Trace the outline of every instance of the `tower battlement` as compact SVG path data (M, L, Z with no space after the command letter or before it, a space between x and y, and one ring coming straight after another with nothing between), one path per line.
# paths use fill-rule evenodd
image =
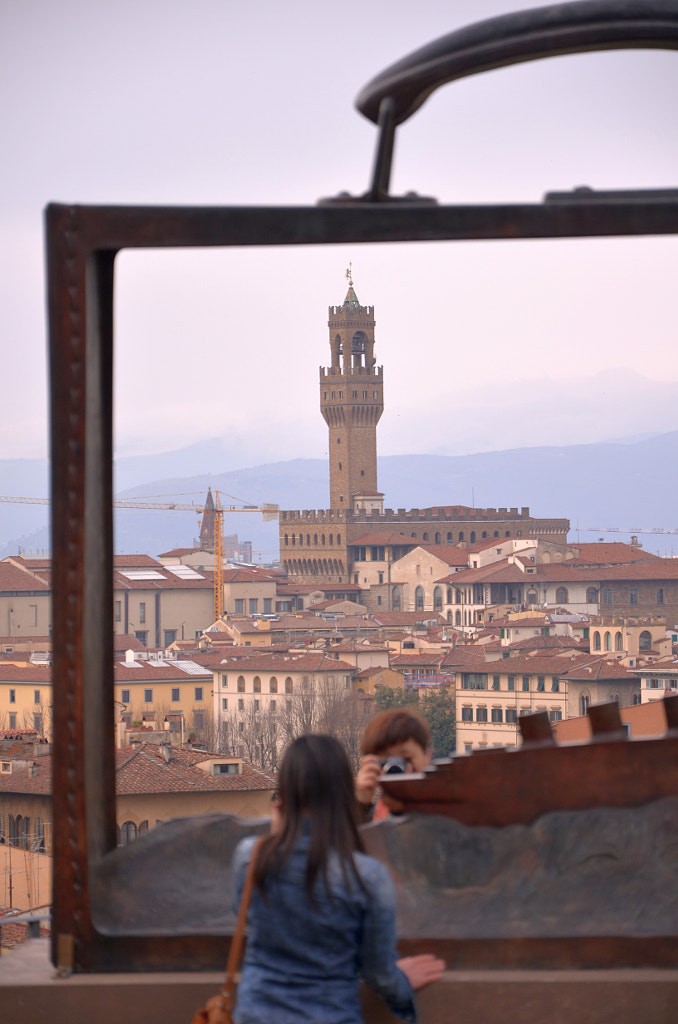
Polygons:
M353 378L368 377L383 380L383 366L352 366L346 369L339 366L320 367L320 378L321 384L325 379L339 377L343 379L350 380Z

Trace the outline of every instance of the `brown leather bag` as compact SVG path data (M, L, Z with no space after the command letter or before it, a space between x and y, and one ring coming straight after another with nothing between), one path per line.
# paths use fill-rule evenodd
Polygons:
M236 988L235 977L241 959L244 943L244 935L247 913L253 886L257 855L265 837L261 837L256 844L249 863L238 912L236 927L230 945L225 977L221 992L208 1000L204 1007L197 1011L192 1019L191 1024L233 1024L232 1013L234 1005Z

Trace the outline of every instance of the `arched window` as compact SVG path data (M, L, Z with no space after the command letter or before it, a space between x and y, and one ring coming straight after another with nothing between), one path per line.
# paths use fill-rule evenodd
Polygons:
M123 846L128 844L136 839L137 835L137 826L133 821L129 820L122 824L120 831L120 845Z
M594 651L601 651L601 637L599 632L595 631L593 635L593 641Z
M427 542L429 540L429 536L428 532L425 531L423 534L423 541Z
M464 533L465 532L461 531L458 536L458 542L463 542L464 540Z
M556 589L556 593L555 598L556 604L568 604L568 595L567 588L561 586Z
M271 676L269 682L269 692L273 694L278 694L278 682L276 676Z
M450 609L448 609L446 616L447 622L452 625L452 613Z
M448 532L447 535L447 542L449 543L453 543L453 534L452 532Z
M434 609L436 611L442 611L443 604L442 595L442 588L439 586L435 586L434 591L433 597Z
M299 546L303 546L303 534L300 533L299 536Z
M35 821L32 845L31 847L33 851L45 853L45 831L44 822L41 817L37 817Z
M245 679L242 675L237 678L237 692L244 693L245 691Z
M607 630L604 635L604 647L605 651L612 651L612 642L611 633Z
M341 534L338 534L337 537L337 545L341 545Z
M527 593L527 597L526 599L528 604L536 604L538 599L538 595L537 595L536 591L531 590Z
M470 542L473 543L476 541L476 533L475 531L471 531L470 536Z
M447 586L446 599L447 604L453 604L452 588Z
M284 546L288 546L289 545L289 541L288 534L285 534L284 537Z
M325 534L321 534L321 546L325 546L326 541L325 538Z
M149 824L148 820L144 820L139 824L138 831L138 835L148 832L149 828Z
M253 693L261 693L261 680L259 676L255 676L253 680Z
M586 602L589 604L598 604L598 592L596 587L588 587L586 593Z
M507 538L510 538L511 535L509 530L506 530L504 535L506 539Z
M639 639L639 651L650 651L652 648L652 640L650 632L644 629L640 634Z
M499 533L498 531L494 531L493 536L494 538L498 538L499 537Z
M392 607L394 611L401 611L401 594L399 586L394 586L392 592Z
M582 716L587 714L590 703L590 694L582 694L580 698L580 713Z
M481 539L486 539L487 537L487 531L482 531Z
M329 537L329 545L332 546L333 546L334 539L334 535L330 534Z
M457 626L461 626L461 612L462 611L458 610L455 613L455 625Z
M441 541L441 536L439 532L435 532L435 543L440 545Z
M623 651L623 638L621 632L617 632L615 636L615 650L621 652L619 651Z
M417 586L415 590L415 611L424 610L424 591L421 586Z
M285 680L285 694L293 694L293 681L291 677L287 677Z

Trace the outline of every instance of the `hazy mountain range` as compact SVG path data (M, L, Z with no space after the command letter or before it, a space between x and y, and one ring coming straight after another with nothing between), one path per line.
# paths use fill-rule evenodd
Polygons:
M530 507L533 516L570 518L572 528L570 539L593 540L606 535L604 527L640 528L675 528L678 489L673 470L678 460L678 431L647 437L586 445L522 448L461 456L421 455L386 456L379 459L379 484L385 495L385 507L394 509L449 504L501 507ZM230 503L229 495L253 504L273 502L287 509L328 507L329 494L327 462L323 459L299 459L219 472L219 467L229 463L227 442L216 439L169 453L121 458L116 464L116 493L118 497L147 497L153 501L201 502L209 486L222 492L224 505ZM189 512L146 510L117 510L115 551L159 553L177 546L190 546L198 533L197 516ZM48 507L24 504L0 503L0 556L17 553L20 547L28 552L48 549ZM0 495L42 497L48 494L48 466L46 460L0 460ZM264 562L278 552L276 523L263 524L258 513L229 513L224 530L251 541ZM641 537L646 548L662 554L673 554L673 537ZM583 532L590 527L600 528L598 533Z

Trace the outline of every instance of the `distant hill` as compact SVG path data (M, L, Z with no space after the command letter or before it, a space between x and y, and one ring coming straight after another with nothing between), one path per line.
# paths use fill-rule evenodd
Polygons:
M577 527L677 527L678 489L674 469L678 459L678 431L633 441L557 447L523 448L462 456L408 455L379 458L379 480L387 508L425 507L438 504L474 504L479 507L529 507L534 516L570 518L572 529L570 538L575 540ZM320 459L299 459L224 472L206 472L204 467L229 459L224 443L216 441L161 455L120 461L115 468L120 497L167 496L153 500L201 501L208 487L255 504L272 501L287 509L328 507L329 494L327 462ZM116 551L158 553L177 546L189 546L198 535L197 516L185 512L120 510L116 514ZM19 545L31 551L48 547L46 507L0 504L0 555L16 553ZM47 464L36 460L0 461L0 494L47 494ZM228 513L224 531L251 540L265 562L277 552L277 524L263 524L258 513ZM673 537L641 538L646 548L663 554L672 553ZM593 534L583 533L581 540L597 539Z

